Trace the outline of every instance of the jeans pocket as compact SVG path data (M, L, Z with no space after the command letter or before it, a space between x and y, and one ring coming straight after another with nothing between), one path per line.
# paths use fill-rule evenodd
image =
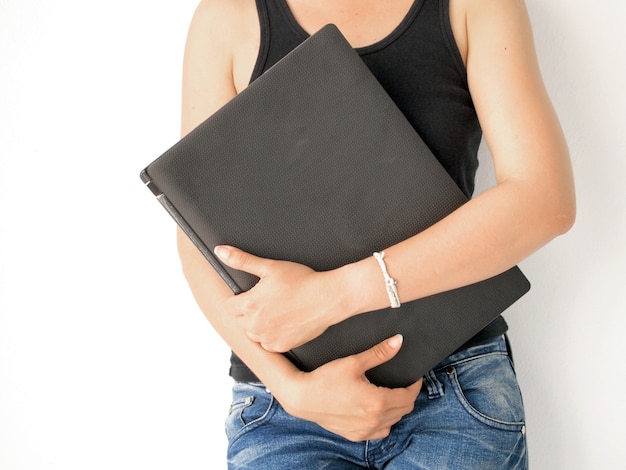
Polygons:
M446 367L445 372L450 386L468 414L485 424L500 429L514 431L524 431L525 416L521 392L509 357L502 353L491 353L468 359Z
M252 429L269 418L275 402L272 394L267 391L263 385L259 384L239 383L233 384L233 397L227 418L225 422L225 429L228 440L232 442L239 435L244 431Z

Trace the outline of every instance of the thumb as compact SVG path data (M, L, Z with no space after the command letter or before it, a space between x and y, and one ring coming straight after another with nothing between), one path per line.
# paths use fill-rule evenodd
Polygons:
M357 355L360 360L364 372L392 359L397 353L399 351L403 341L403 336L399 334L388 339Z
M256 256L234 247L225 245L219 245L215 247L214 252L220 260L230 267L253 274L261 278L265 274L266 259L262 258Z

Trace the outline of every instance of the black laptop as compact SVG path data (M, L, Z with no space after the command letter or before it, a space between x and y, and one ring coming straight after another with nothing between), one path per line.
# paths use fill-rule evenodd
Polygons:
M310 37L141 172L144 182L236 294L249 289L258 281L254 276L223 266L213 255L214 246L227 243L262 257L300 262L316 270L328 270L357 261L424 230L465 203L467 199L336 27L329 25ZM403 347L394 359L367 372L372 383L391 387L406 386L419 378L486 326L530 289L527 278L515 267L488 280L387 309L362 314L329 328L322 336L285 354L302 370L309 371L329 361L365 350L397 332L404 335Z

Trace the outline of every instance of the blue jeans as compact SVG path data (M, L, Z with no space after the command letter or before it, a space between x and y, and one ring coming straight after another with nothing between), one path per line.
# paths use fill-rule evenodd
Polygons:
M454 354L443 361L425 376L423 388L416 401L414 411L400 420L392 429L388 438L353 443L314 424L288 415L262 384L235 383L233 387L233 401L226 425L228 440L228 464L230 469L266 469L270 470L293 469L470 469L528 469L522 398L504 336L500 337Z

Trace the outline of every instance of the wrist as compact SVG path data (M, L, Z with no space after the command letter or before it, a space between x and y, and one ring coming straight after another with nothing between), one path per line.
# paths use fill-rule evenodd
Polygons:
M299 370L295 369L282 375L275 380L267 382L263 382L267 388L286 411L289 414L296 417L301 417L303 405L303 389L302 385L308 374Z
M342 279L341 284L342 288L341 299L345 319L355 315L384 308L389 306L389 298L385 286L385 280L382 274L378 263L374 257L371 256L360 261L346 265L338 269Z
M374 252L373 255L378 263L384 278L386 290L389 298L391 308L399 308L401 305L397 288L397 281L391 277L387 269L384 259L385 254L383 250L382 252Z

